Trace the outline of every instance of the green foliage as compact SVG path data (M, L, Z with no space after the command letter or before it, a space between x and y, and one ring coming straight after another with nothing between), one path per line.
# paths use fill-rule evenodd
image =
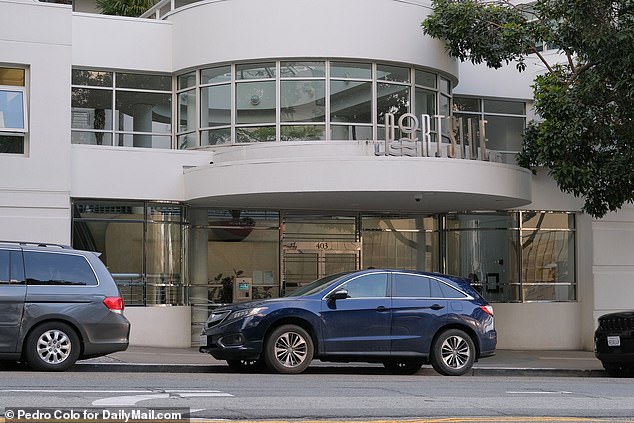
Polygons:
M101 12L102 14L134 17L138 17L145 12L157 2L156 0L96 0L97 7Z
M546 71L535 79L534 88L535 108L541 120L528 126L525 134L523 148L518 157L519 164L526 167L545 166L563 191L585 198L584 211L598 218L634 200L634 2L630 0L538 0L528 8L504 2L492 2L436 0L433 13L422 25L426 34L445 40L449 54L463 61L482 63L495 69L514 61L520 71L525 69L525 60L531 53L541 60ZM559 46L558 63L549 63L534 46L537 41Z

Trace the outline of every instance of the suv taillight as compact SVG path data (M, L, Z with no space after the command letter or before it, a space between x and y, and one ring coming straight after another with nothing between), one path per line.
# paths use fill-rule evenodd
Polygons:
M483 311L492 316L494 315L493 307L490 305L483 305L479 307L483 310Z
M103 301L104 305L110 310L116 313L122 313L122 312L124 308L124 302L122 297L106 297Z

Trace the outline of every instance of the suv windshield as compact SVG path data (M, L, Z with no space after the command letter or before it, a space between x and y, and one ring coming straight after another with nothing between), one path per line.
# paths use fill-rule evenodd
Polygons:
M350 273L348 272L336 273L338 274L329 275L317 280L312 282L293 291L285 295L285 297L290 297L305 296L314 294L324 289L328 285L337 279Z

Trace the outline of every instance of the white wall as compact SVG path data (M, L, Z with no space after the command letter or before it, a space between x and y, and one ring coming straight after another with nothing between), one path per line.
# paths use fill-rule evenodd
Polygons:
M71 20L71 6L37 2L1 1L0 9L0 66L27 66L28 130L27 155L8 154L0 155L0 239L40 241L70 243L70 237L70 118Z
M609 214L602 219L592 221L593 239L592 245L593 253L592 271L594 278L594 315L595 319L601 315L609 312L634 309L634 205L628 204L618 212Z
M81 67L144 71L161 72L172 72L172 34L170 22L156 20L81 13L75 12L72 18L72 64L76 67Z
M583 348L580 335L581 331L581 306L577 303L497 303L493 304L495 315L495 323L498 334L498 349L516 349L539 350L555 349L562 350L575 350Z
M130 338L129 339L130 345L137 346L148 346L178 348L187 348L191 347L191 308L188 306L182 306L160 307L126 307L124 314L131 324Z
M111 147L79 145L72 145L72 184L71 197L77 198L138 199L184 201L184 168L208 164L211 159L211 152L202 150L196 151Z
M453 75L457 75L457 64L445 54L443 43L422 35L421 23L430 11L430 3L425 1L371 0L266 0L237 0L225 1L211 0L197 3L180 9L168 18L174 25L174 69L178 70L208 63L229 62L262 58L355 58L382 61L402 62L432 67Z

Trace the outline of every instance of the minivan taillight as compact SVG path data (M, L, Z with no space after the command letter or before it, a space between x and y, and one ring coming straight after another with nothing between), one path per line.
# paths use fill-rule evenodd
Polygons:
M483 311L492 316L494 315L493 307L490 305L483 305L479 307L483 310Z
M124 301L122 297L106 297L103 301L104 305L110 310L116 313L120 313L121 314L124 308Z

